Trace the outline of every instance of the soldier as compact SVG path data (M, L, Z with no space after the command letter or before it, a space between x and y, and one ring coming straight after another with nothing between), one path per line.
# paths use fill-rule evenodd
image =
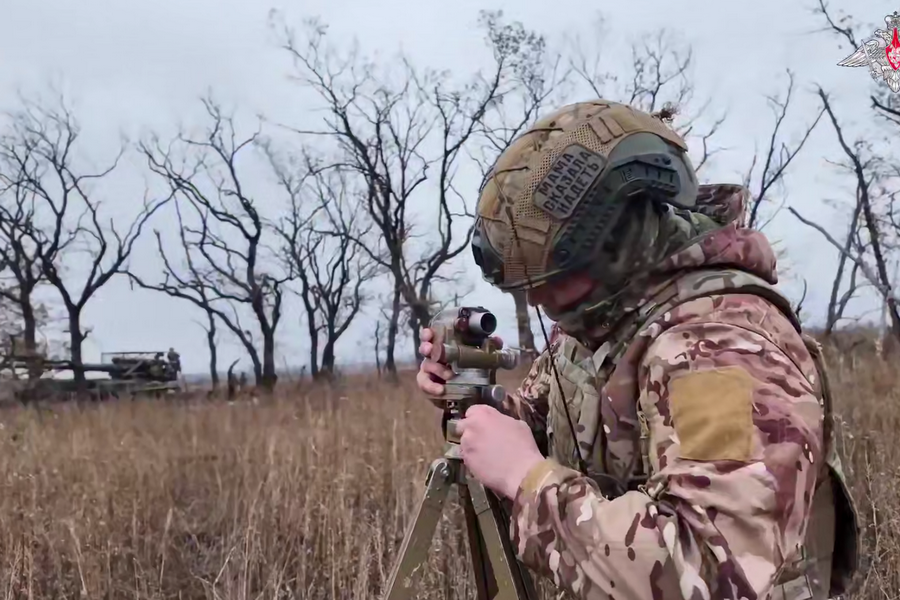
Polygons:
M683 140L666 123L670 115L652 115L603 99L565 106L537 122L501 155L481 187L471 249L485 279L503 291L521 290L555 322L554 335L519 388L500 407L472 406L461 422L461 452L468 469L481 482L511 503L511 536L519 560L582 599L823 599L845 592L857 567L857 514L844 482L832 432L831 399L817 344L803 334L790 304L777 290L775 254L763 234L742 226L747 190L735 184L699 185ZM416 380L424 393L440 395L452 370L426 357ZM433 332L424 329L420 353L430 357Z
M175 377L180 373L181 369L180 360L180 355L173 349L175 348L170 347L167 354L167 358L172 370Z

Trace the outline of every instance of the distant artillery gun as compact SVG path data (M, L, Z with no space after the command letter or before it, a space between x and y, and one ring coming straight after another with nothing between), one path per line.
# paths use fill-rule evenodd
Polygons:
M109 378L95 377L86 379L87 392L98 400L150 394L155 396L182 391L178 375L180 368L180 357L170 349L167 360L162 352L118 352L101 354L101 363L83 363L80 369L85 373L105 373ZM19 400L48 399L60 395L75 394L78 390L76 380L54 377L42 377L38 379L20 380L15 395ZM40 356L10 356L6 367L14 372L31 370L37 365L41 373L58 373L64 371L75 371L75 364L70 360L50 360Z
M103 370L110 373L111 377L118 380L134 380L168 382L177 382L180 369L180 361L176 353L174 361L171 356L167 359L163 359L163 352L117 352L115 353L102 353L101 358L102 364L91 366L103 368L93 369L98 371Z

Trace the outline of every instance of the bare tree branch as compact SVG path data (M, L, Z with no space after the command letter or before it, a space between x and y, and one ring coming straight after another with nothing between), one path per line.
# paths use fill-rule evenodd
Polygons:
M825 112L822 107L810 125L806 126L799 141L792 147L778 138L791 104L794 87L794 73L787 69L788 83L783 99L777 96L766 96L774 115L774 123L769 139L757 185L753 186L754 171L759 159L758 153L754 153L753 159L744 179L745 186L751 189L753 196L748 208L747 227L764 229L765 224L758 227L761 206L768 201L772 187L783 182L785 172L803 147Z
M691 75L693 51L690 45L677 43L670 30L660 30L651 35L642 36L641 42L632 44L629 69L623 73L628 81L622 86L616 86L620 75L605 67L601 58L601 44L597 43L592 52L589 48L594 43L575 38L570 66L576 77L598 97L627 103L647 112L661 114L680 115L674 129L687 140L690 147L699 147L699 153L694 153L692 160L696 172L701 173L713 156L722 150L711 143L725 121L725 114L715 117L704 130L698 131L697 123L701 115L705 118L711 113L709 100L689 111L688 107L693 103L695 90ZM608 40L601 17L592 40ZM610 61L610 67L620 69L620 62Z
M845 249L843 245L839 242L822 226L809 219L802 216L797 210L792 207L788 207L788 211L792 213L796 218L806 225L816 230L833 246L844 256L855 264L864 275L869 282L884 296L891 296L892 293L889 287L885 287L881 282L875 270L865 261L864 257Z
M839 291L843 281L844 270L851 250L854 246L854 240L859 236L859 220L861 209L861 204L857 199L853 212L846 238L838 258L838 265L833 282L827 313L825 329L825 336L830 336L843 316L847 305L857 290L857 274L860 267L854 260L852 265L849 286L843 295L838 297Z
M166 148L156 139L140 143L140 149L153 173L166 183L173 195L190 208L194 218L189 222L178 211L182 246L188 271L183 275L166 254L164 242L157 231L157 245L164 264L163 283L150 284L132 274L132 279L140 285L190 301L206 312L215 314L243 345L252 363L257 385L270 393L278 382L275 367L275 336L282 314L283 284L290 279L289 275L271 273L264 266L264 223L253 198L245 185L239 162L244 150L258 144L259 131L239 139L232 116L225 115L219 104L206 97L203 102L210 123L203 135L191 136L181 134ZM240 322L238 307L250 309L262 338L262 352L257 348L252 335Z
M861 264L860 268L866 276L877 288L886 302L891 319L893 333L900 341L900 313L897 306L897 300L892 291L893 287L887 272L886 259L884 251L884 237L877 224L870 187L879 174L873 172L864 162L857 151L851 148L846 141L841 127L832 109L830 99L820 86L817 92L830 119L841 147L849 162L857 182L858 201L874 259L877 278L873 280Z
M373 226L363 210L359 212L356 200L359 196L352 186L354 172L338 168L324 167L307 153L304 157L302 167L280 156L269 146L267 152L277 179L290 201L287 212L273 227L282 241L281 253L292 275L300 281L300 295L306 311L308 333L310 338L310 373L315 380L321 377L328 379L334 377L336 358L335 349L337 343L358 315L366 299L363 286L378 274L381 265L363 250L363 241ZM320 356L320 337L325 337ZM294 174L299 171L305 174L302 178Z

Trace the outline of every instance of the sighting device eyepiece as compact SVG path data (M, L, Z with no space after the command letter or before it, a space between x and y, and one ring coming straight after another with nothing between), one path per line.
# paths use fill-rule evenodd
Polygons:
M455 374L446 382L444 396L429 398L435 405L444 409L450 419L459 418L471 404L485 403L500 409L507 392L496 383L496 371L500 368L510 370L517 366L519 357L515 351L498 348L490 336L496 331L497 319L493 313L482 307L453 307L444 310L434 317L430 325L434 335L431 359L449 365Z
M469 314L467 323L469 330L477 334L489 336L496 330L497 322L496 317L491 313L474 310Z

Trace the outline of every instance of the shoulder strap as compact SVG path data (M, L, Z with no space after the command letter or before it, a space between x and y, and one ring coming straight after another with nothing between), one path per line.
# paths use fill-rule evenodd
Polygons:
M725 269L697 269L678 276L671 285L667 286L640 309L641 328L654 322L667 312L679 305L700 298L727 293L753 294L764 298L776 306L788 319L798 333L802 333L802 328L789 300L778 291L776 287L763 279L748 272L735 268Z

